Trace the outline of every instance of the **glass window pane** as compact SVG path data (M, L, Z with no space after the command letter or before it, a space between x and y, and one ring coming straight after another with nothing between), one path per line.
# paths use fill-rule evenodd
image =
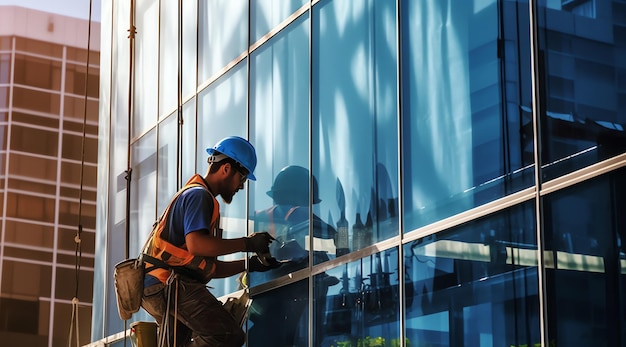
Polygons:
M50 265L42 265L20 262L6 259L3 261L2 282L2 292L6 295L26 296L27 295L33 298L45 297L49 298L51 294L51 275L52 273ZM29 274L29 276L24 276L24 274Z
M57 187L56 182L52 181L47 181L33 180L32 178L20 179L11 177L7 179L8 183L8 189L24 191L25 192L30 192L53 196L57 195Z
M313 39L313 106L313 164L312 171L319 183L320 203L313 208L315 214L338 229L337 244L325 242L314 246L316 250L339 255L397 235L398 231L397 207L398 199L398 174L397 71L395 1L374 1L360 0L347 2L320 1L314 8Z
M60 91L61 87L62 74L61 69L61 61L45 59L36 57L28 56L20 54L15 55L14 83L27 86Z
M622 168L612 173L545 196L546 258L552 264L546 270L548 321L550 340L559 341L559 345L570 345L591 344L601 346L621 345L626 337L626 296L624 288L626 273L625 214L626 170Z
M248 342L250 346L264 347L291 346L308 346L308 305L309 281L305 279L289 285L258 295L254 295L248 318ZM324 300L325 296L319 298Z
M248 39L248 0L214 0L210 1L200 1L198 7L199 20L198 41L198 69L198 84L202 84L237 57L246 51Z
M405 192L405 230L409 231L528 187L533 183L533 153L530 105L530 84L528 40L528 15L516 2L490 0L478 2L439 2L403 1L403 77L403 140Z
M56 43L24 38L19 36L15 38L15 43L16 51L18 51L42 55L61 59L63 56L63 46Z
M0 84L8 84L10 80L11 74L11 55L9 54L0 54Z
M206 174L208 168L206 148L211 147L226 136L234 135L247 138L247 84L246 63L245 59L221 78L202 91L198 98L198 118L197 171L202 175ZM223 237L229 239L246 235L247 222L246 217L246 192L244 189L234 196L231 204L220 203L221 217L221 225L223 229ZM237 275L224 279L215 279L210 282L212 293L218 297L238 290ZM242 258L242 253L236 253L220 258L227 261ZM245 188L256 182L249 182L243 187Z
M302 0L257 0L250 2L251 40L250 44L253 44L278 25L297 10L304 5L308 1Z
M13 107L22 109L42 112L57 115L60 113L60 95L57 93L45 92L47 91L34 90L13 86ZM0 101L2 101L2 96L0 96Z
M9 95L10 89L7 87L0 87L0 109L8 109L9 105Z
M158 71L158 58L159 8L159 1L149 0L136 0L136 20L137 34L135 40L135 66L133 71L135 75L133 121L132 135L135 137L146 131L156 123L158 108Z
M160 1L161 10L160 13L160 20L159 71L159 116L163 117L175 110L178 103L178 68L179 64L178 59L179 55L178 42L178 24L179 12L178 1Z
M408 243L404 246L405 312L405 332L408 343L441 346L532 346L540 344L537 253L534 204L529 202L505 211Z
M81 161L84 155L85 158L97 158L98 144L98 139L95 137L87 137L83 138L82 134L78 135L64 133L62 137L63 144L62 151L62 157L65 159L72 159Z
M130 243L129 247L132 256L137 254L147 238L157 217L156 213L157 161L156 131L152 130L131 146L132 153L131 157L133 161L132 165L132 169L130 213ZM158 211L159 215L163 211Z
M36 155L56 156L58 152L58 130L45 130L23 126L13 125L11 128L11 142L10 146L12 151L20 151Z
M72 94L84 96L86 92L88 97L94 98L98 98L99 92L99 69L96 67L89 67L89 76L86 76L86 66L68 63L65 69L65 91ZM87 90L85 90L85 83L87 83ZM90 64L98 62L90 62Z
M255 174L257 181L251 184L251 212L255 211L252 217L255 231L270 231L279 241L272 243L272 254L280 259L293 259L289 264L270 272L251 274L251 284L257 284L264 280L303 268L308 265L308 256L309 212L309 107L309 20L303 16L251 55L251 98L250 109L251 115L252 141L257 150L258 162Z
M93 98L87 99L87 109L85 110L85 97L78 97L67 95L65 95L64 99L64 108L63 112L64 116L68 119L76 121L81 123L81 133L82 131L82 124L86 117L87 121L95 123L98 119L99 105L99 100Z
M181 163L182 176L184 180L196 173L196 157L198 157L200 152L204 153L205 148L196 145L197 141L196 136L197 129L196 108L196 98L194 97L183 105L182 134L181 144L182 148ZM208 143L205 147L209 147Z
M56 157L47 159L27 155L23 155L12 152L9 156L10 165L9 166L9 174L12 175L41 179L54 182L56 182L58 161Z
M543 75L540 82L545 88L541 119L543 130L548 136L543 136L542 160L543 176L549 179L568 173L626 151L626 92L625 85L626 67L623 63L626 59L626 36L624 32L624 5L616 6L610 1L585 0L579 1L540 2L538 11L542 14L539 18L539 45L542 49L539 62Z
M6 223L4 237L5 237L4 241L8 243L16 243L38 247L42 247L52 249L54 248L54 230L52 225L46 226L40 224L30 223L31 222L36 222L36 220L26 221L21 221L7 220Z
M178 120L177 115L175 112L159 124L158 147L158 153L157 198L157 209L160 213L164 211L169 202L178 189L177 185L178 177L177 173L178 147L178 130L177 132Z
M198 18L197 0L182 0L182 71L182 96L184 100L190 95L196 91L197 81L197 37L198 33L197 16Z
M314 277L313 293L314 297L314 345L329 346L399 346L400 327L398 274L398 249L395 248L369 256L329 270Z
M25 123L29 125L36 125L39 127L53 128L51 130L58 131L59 125L59 117L56 115L51 115L33 114L13 111L12 114L12 118L13 122ZM81 132L82 130L82 124L81 126Z

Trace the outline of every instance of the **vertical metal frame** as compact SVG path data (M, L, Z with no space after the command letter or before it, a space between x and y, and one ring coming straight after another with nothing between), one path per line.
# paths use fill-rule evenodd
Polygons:
M535 169L535 183L534 198L535 202L538 275L539 325L541 342L543 346L549 346L547 327L548 317L546 303L546 273L544 255L545 250L543 218L543 207L541 195L542 182L541 169L541 136L540 111L542 102L539 83L540 79L538 64L540 63L539 58L539 44L538 33L539 29L538 16L538 5L536 0L529 0L530 52L531 50L531 85L532 115Z

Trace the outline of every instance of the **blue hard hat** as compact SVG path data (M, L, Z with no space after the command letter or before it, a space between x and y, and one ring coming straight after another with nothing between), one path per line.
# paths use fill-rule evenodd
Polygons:
M237 136L230 136L221 140L212 147L205 149L210 156L221 153L233 159L248 171L248 179L253 180L257 180L253 173L257 163L257 159L255 150L251 143L245 139Z

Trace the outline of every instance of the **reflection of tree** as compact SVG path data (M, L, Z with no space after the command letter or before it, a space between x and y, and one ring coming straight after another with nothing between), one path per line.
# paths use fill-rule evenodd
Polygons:
M395 41L388 39L395 36L394 28L388 25L388 18L395 18L395 1L360 1L345 3L322 1L314 7L313 40L313 114L314 120L313 153L321 183L332 182L337 177L349 192L356 192L354 200L346 201L345 214L351 223L355 221L356 212L366 218L369 204L365 203L375 182L376 162L389 162L395 169L397 153L396 140L397 126L395 69L396 63L396 52ZM332 185L328 184L322 188L327 196L331 195Z

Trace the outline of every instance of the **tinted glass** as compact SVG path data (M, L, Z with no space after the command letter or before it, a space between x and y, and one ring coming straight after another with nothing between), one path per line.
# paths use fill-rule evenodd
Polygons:
M542 164L544 168L544 176L548 179L567 173L626 151L626 65L626 37L625 24L626 8L623 4L598 0L538 2L539 22L540 62L542 67L541 87L544 106L541 115L542 126L545 133L542 152Z
M132 230L129 248L132 257L138 254L151 231L157 215L156 205L157 169L157 148L156 144L157 138L156 129L148 133L138 141L131 145L132 170L130 212L130 230ZM163 211L158 211L159 215Z
M308 346L308 304L309 282L305 279L269 292L254 296L248 318L248 340L249 346L263 347L292 346Z
M533 153L531 115L521 107L530 105L528 26L528 7L512 1L488 0L479 2L463 1L448 2L428 1L402 1L402 49L403 73L403 140L405 192L405 229L409 231L482 204L527 187L533 183Z
M8 84L10 80L11 62L11 55L9 54L0 54L0 84Z
M142 15L136 16L136 27L138 28L134 47L134 59L135 65L133 69L134 75L134 91L133 126L132 131L133 137L137 137L155 124L157 118L158 106L158 84L159 80L158 59L153 59L153 57L158 57L159 53L158 37L159 33L159 2L150 0L137 0L136 5L136 12Z
M159 124L158 141L158 157L157 162L158 168L157 183L157 208L160 214L165 209L170 200L177 190L177 171L178 167L176 163L178 159L178 119L175 112Z
M47 59L29 56L20 54L16 54L15 59L15 63L13 82L21 85L60 91L61 87L62 63L61 61ZM68 81L71 83L73 75L70 73Z
M400 327L398 278L399 274L398 257L398 252L397 248L375 254L329 270L314 277L314 320L313 324L314 334L313 341L315 346L399 346Z
M221 78L202 91L198 97L198 122L197 167L198 173L202 175L206 174L208 168L206 148L214 146L218 141L227 136L234 135L247 138L247 88L246 61L244 60ZM246 189L236 193L231 204L226 204L219 198L221 214L221 223L224 238L233 238L245 236L247 231L246 214ZM214 295L219 297L237 290L239 285L237 281L237 275L226 279L215 279L210 282L211 290ZM222 257L223 260L241 259L241 254L236 253ZM247 189L251 182L244 185Z
M250 20L251 40L250 44L253 44L278 25L298 9L303 6L306 1L304 0L257 0L255 1L250 1Z
M546 233L547 292L549 339L559 341L559 345L578 345L588 343L597 346L613 346L622 344L626 337L626 330L624 325L626 314L625 276L626 272L626 251L625 236L626 215L624 215L626 190L626 170L622 169L615 172L546 196L544 205L546 213L545 221Z
M396 46L395 1L373 1L362 0L346 2L321 1L313 9L313 89L312 94L313 126L312 171L319 183L319 197L321 202L314 207L314 213L327 223L337 229L337 242L321 242L313 247L316 251L325 252L331 257L341 255L396 235L398 231L397 209L398 187L398 150Z
M212 1L200 1L198 5L198 23L199 27L198 34L198 83L202 84L241 54L246 51L248 39L248 0L214 0Z
M488 217L468 223L459 227L408 243L404 246L405 266L405 307L406 337L411 345L417 342L427 345L443 346L533 346L540 343L537 261L534 204L528 203Z
M197 130L196 124L197 120L196 115L196 98L194 97L183 105L182 114L183 118L181 128L182 133L181 146L181 158L182 176L184 180L196 173L196 162L197 152L202 153L207 153L202 151L206 149L201 146L196 146L196 134Z
M252 141L257 150L258 162L255 174L257 181L251 184L251 212L255 231L268 231L276 237L278 241L272 244L273 255L281 259L299 259L286 266L271 272L251 274L252 285L264 280L308 266L307 242L309 211L309 56L309 20L303 16L251 55L251 126L254 135ZM297 207L297 213L288 212ZM299 224L297 228L290 228Z
M182 0L182 45L182 73L181 77L182 91L182 95L183 99L196 91L197 81L197 44L198 28L197 23L198 9L197 0Z
M178 1L160 1L160 27L159 64L159 116L163 117L167 115L175 109L178 103L179 73L178 50L179 8Z

